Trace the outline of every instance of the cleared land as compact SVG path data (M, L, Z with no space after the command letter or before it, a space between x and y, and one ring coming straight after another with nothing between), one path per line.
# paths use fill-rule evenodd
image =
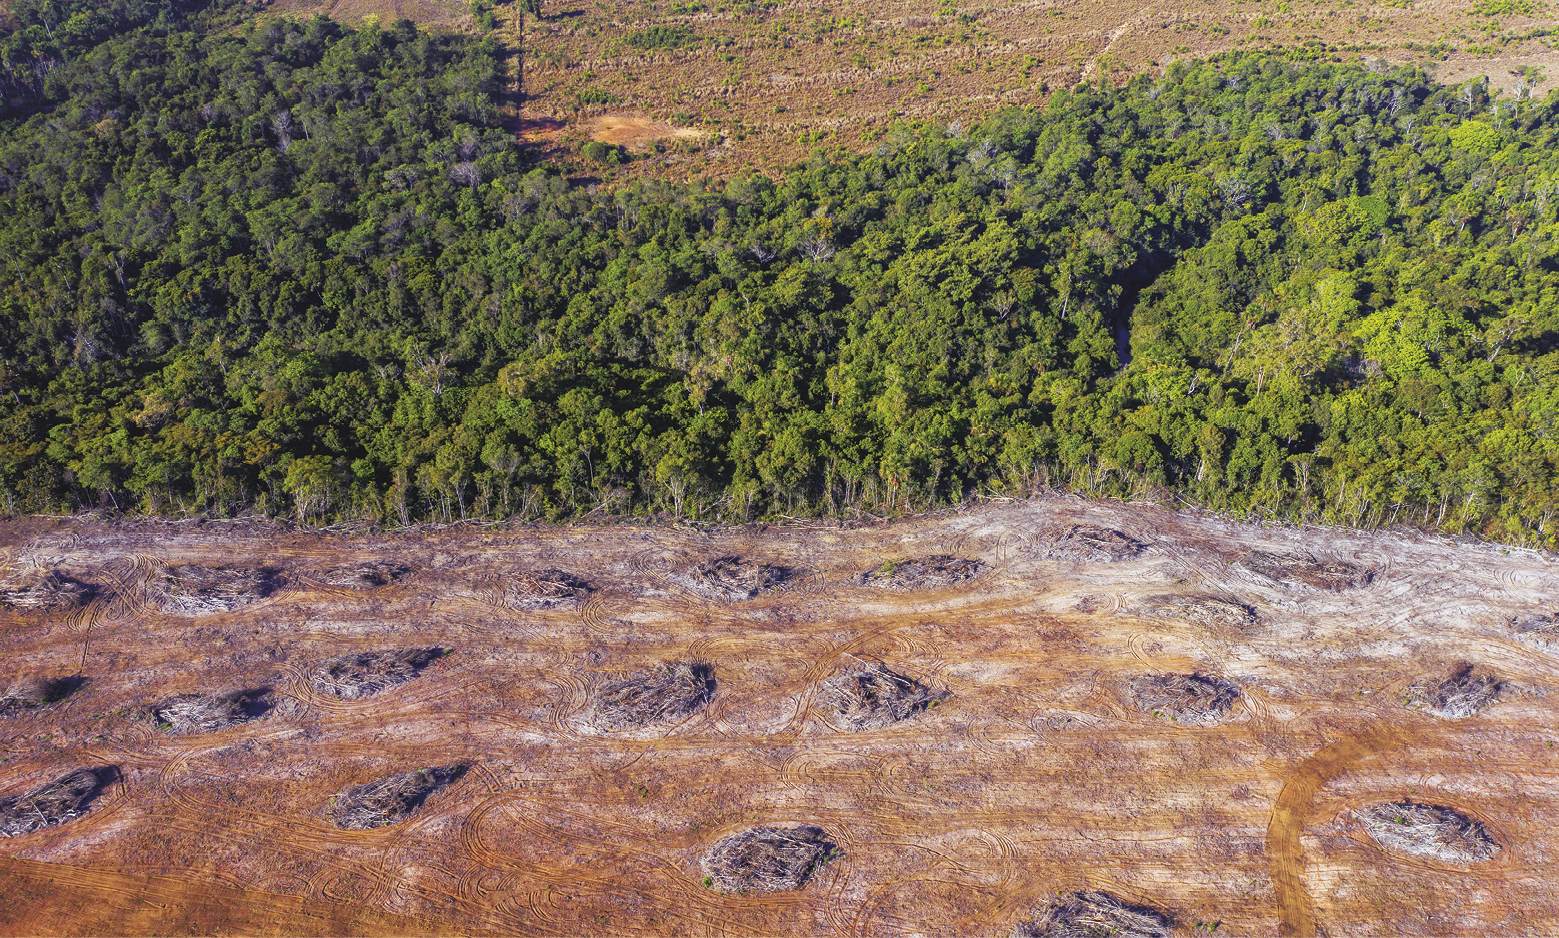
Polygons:
M1283 50L1309 57L1421 62L1450 82L1485 75L1509 98L1533 82L1511 71L1528 65L1543 70L1542 90L1559 76L1550 4L1517 0L1422 0L1410 3L1183 0L1168 4L1056 0L938 3L927 0L792 2L777 0L560 0L543 5L542 19L504 12L501 34L511 46L524 38L525 137L559 158L588 138L622 145L647 157L622 172L672 175L731 174L748 165L782 166L820 146L864 150L889 137L896 120L974 123L1002 106L1041 104L1052 91L1086 80L1124 81L1137 72L1157 73L1175 60L1237 50Z
M1236 50L1283 50L1303 57L1422 63L1448 83L1484 76L1508 98L1527 90L1545 93L1559 76L1552 3L1541 0L1424 0L1360 3L1355 0L1178 0L1169 4L1088 0L1009 0L1005 2L720 0L543 0L541 17L522 16L516 0L492 0L499 42L526 54L509 60L517 83L523 71L523 95L505 98L518 135L545 156L590 172L608 171L577 156L577 147L591 140L620 145L644 157L614 172L675 178L732 175L749 166L780 168L821 146L863 151L888 137L896 120L974 123L1001 106L1040 104L1054 91L1087 80L1124 81L1137 72L1157 73L1174 61ZM266 15L308 16L323 13L355 26L371 15L384 24L403 16L431 27L475 31L477 24L464 0L267 0Z
M8 682L73 680L69 694L35 693L1 719L0 799L22 798L78 769L101 769L102 788L76 815L0 841L0 933L348 933L988 935L1041 924L1095 893L1172 918L1174 933L1289 934L1498 934L1559 932L1551 872L1559 847L1558 654L1524 640L1519 625L1553 614L1559 567L1547 556L1426 538L1245 525L1151 508L1057 499L989 507L885 526L702 530L630 527L426 530L392 535L331 536L258 526L16 520L0 525L0 572L47 569L94 587L89 603L71 608L0 607ZM709 667L708 698L645 722L596 719L614 684L680 662ZM269 593L230 610L169 613L161 603L164 570L179 565L277 571ZM841 717L830 681L877 667L934 692L937 705L858 727ZM334 696L315 686L323 661L433 647L445 652L369 697ZM268 688L268 710L230 726L180 735L158 727L148 706ZM1213 676L1239 689L1211 720L1183 719L1133 703L1144 677ZM1488 841L1454 863L1387 843L1365 824L1398 809ZM686 571L732 556L794 572L775 587L739 601L703 595L683 582ZM508 572L564 570L589 587L582 602L525 608L492 585ZM336 826L358 786L443 773L366 830ZM921 589L881 589L861 575L930 558L979 561L973 576ZM1501 682L1498 697L1452 720L1421 706L1422 695L1487 675ZM807 829L808 843L721 864L728 838ZM1135 551L1071 560L1051 542L1077 526ZM319 573L375 561L401 570L381 586L331 585ZM1305 585L1315 566L1368 572L1345 587ZM1197 615L1210 596L1241 615Z

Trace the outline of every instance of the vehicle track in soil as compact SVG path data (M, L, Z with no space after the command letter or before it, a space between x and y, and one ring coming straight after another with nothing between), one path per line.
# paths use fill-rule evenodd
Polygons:
M305 532L231 534L177 527L152 544L105 524L43 539L0 522L0 555L50 557L105 588L89 605L57 617L0 612L0 650L45 668L80 667L91 678L77 700L8 724L13 754L0 769L2 794L74 762L121 763L128 774L83 818L0 846L44 860L169 877L200 897L257 892L263 900L231 899L238 919L344 907L462 930L550 933L710 931L763 934L1003 933L1052 891L1103 887L1175 910L1216 911L1231 932L1303 934L1323 914L1327 928L1364 931L1398 877L1468 877L1543 915L1553 900L1532 893L1533 869L1559 842L1545 826L1559 783L1545 740L1559 739L1559 709L1541 689L1559 686L1559 659L1512 641L1501 610L1539 608L1556 584L1547 560L1425 540L1243 526L1140 508L1061 499L854 529L436 531L347 544ZM1471 873L1379 853L1345 824L1357 804L1425 792L1487 821L1510 848ZM714 840L758 824L821 824L845 853L797 893L728 897L701 887L698 859ZM707 707L674 724L610 733L587 724L592 697L611 675L686 656L709 661L720 684ZM878 662L952 692L944 705L887 728L854 732L838 726L817 695L830 675L860 660ZM373 831L338 831L324 813L339 788L408 768L460 762L473 768L408 822ZM213 734L170 738L119 712L169 692L264 683L275 688L279 707L265 718ZM275 565L286 584L265 600L209 616L167 616L152 594L163 563ZM1182 726L1129 709L1120 685L1135 673L1199 671L1224 674L1242 685L1241 702L1215 726ZM359 701L320 697L308 686L311 670L334 653L422 645L454 650L415 678ZM1401 690L1466 656L1528 691L1467 721L1436 721L1399 705ZM1227 563L1253 548L1345 560L1377 571L1369 586L1335 593L1275 585ZM673 581L686 564L726 554L784 564L803 573L752 600L712 600ZM979 576L941 588L904 592L863 587L852 578L893 557L964 555L989 565ZM591 582L591 594L571 608L525 611L500 602L504 569L566 568ZM1077 522L1120 530L1148 545L1139 556L1110 563L1046 559L1043 537ZM1146 596L1216 594L1260 609L1261 623L1241 628L1136 613ZM317 578L333 565L384 558L412 567L411 576L372 590L333 589ZM1332 885L1339 875L1381 891L1354 902ZM225 860L169 875L208 846ZM1465 912L1470 932L1499 920ZM127 905L122 922L152 921Z
M1423 732L1421 728L1400 723L1382 723L1364 729L1327 744L1294 769L1286 779L1272 809L1267 838L1272 883L1277 902L1278 934L1287 938L1313 938L1317 933L1313 903L1305 884L1305 859L1301 839L1315 795L1322 786L1372 756L1387 754L1406 745Z

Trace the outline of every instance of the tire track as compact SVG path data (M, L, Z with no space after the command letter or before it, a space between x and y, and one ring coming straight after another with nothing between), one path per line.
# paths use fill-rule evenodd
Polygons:
M1298 766L1287 778L1271 812L1267 835L1267 847L1279 923L1278 934L1284 938L1314 938L1317 932L1312 901L1304 882L1304 858L1301 838L1314 797L1321 787L1368 757L1397 750L1421 734L1422 728L1388 724L1379 724L1329 743Z

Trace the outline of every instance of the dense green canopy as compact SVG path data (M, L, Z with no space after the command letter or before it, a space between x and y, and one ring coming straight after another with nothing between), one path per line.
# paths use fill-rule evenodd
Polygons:
M668 511L714 519L921 508L986 491L1025 493L1046 485L1115 494L1171 489L1200 504L1365 524L1406 522L1552 544L1559 411L1558 102L1492 97L1486 83L1441 88L1420 71L1237 54L1112 89L1083 86L976 126L896 131L870 155L819 155L783 175L692 185L645 182L600 192L528 163L498 122L499 54L485 39L421 33L408 22L353 31L326 20L233 28L220 10L125 2L40 77L12 65L31 28L6 38L8 120L0 146L0 510L282 512L304 518L436 519Z

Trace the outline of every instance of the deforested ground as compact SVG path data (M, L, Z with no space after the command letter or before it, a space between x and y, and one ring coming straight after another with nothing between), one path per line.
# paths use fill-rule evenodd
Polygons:
M1559 567L1549 555L1405 534L1263 527L1149 507L1058 498L967 509L893 524L707 530L627 525L313 533L260 524L114 524L89 519L0 521L0 575L83 584L83 603L0 605L4 754L0 791L18 819L0 845L0 929L7 933L992 935L1089 923L1117 913L1082 896L1163 912L1173 934L1543 934L1559 932L1559 901L1548 884L1559 847L1559 653L1547 639L1559 599ZM168 570L267 571L261 589L245 580L195 610L168 609ZM718 559L806 575L725 592L691 588L727 571ZM113 768L91 795L57 808L34 795L73 772ZM567 602L515 601L538 572L567 571ZM399 779L389 798L363 788Z

